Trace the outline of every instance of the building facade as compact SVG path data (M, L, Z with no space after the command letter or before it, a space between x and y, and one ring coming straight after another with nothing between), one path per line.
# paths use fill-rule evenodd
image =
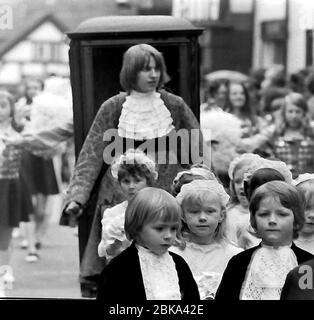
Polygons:
M281 64L285 66L287 73L292 73L309 66L313 66L313 39L314 17L314 2L306 0L278 0L274 1L270 0L255 0L254 13L254 23L253 68L267 68L275 64Z
M65 27L56 19L51 15L43 17L39 20L31 24L13 39L1 47L0 54L1 59L0 64L0 85L8 88L13 87L21 83L24 78L31 77L35 77L44 78L51 74L69 77L68 54L68 45L65 40Z
M254 0L196 0L192 1L186 0L173 0L172 14L175 16L186 18L198 26L204 28L203 34L200 38L201 52L201 70L203 74L220 69L226 69L235 70L246 73L251 69L252 62L253 12L253 4Z

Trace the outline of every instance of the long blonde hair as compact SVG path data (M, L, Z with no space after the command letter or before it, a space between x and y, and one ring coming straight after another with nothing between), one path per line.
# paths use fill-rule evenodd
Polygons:
M303 120L301 123L301 129L304 136L314 138L314 135L313 130L310 125L310 120L308 116L307 115L308 108L306 100L303 97L300 93L292 92L285 96L284 101L284 102L280 111L278 114L278 116L275 121L276 129L275 134L278 136L282 136L285 132L287 128L287 124L286 120L285 115L286 108L288 103L292 103L294 105L298 107L303 111L304 115Z

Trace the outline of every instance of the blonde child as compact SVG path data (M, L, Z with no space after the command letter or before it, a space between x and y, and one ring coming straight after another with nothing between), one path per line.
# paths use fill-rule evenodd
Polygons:
M181 206L183 211L183 229L182 227L183 240L181 246L174 246L170 250L182 256L188 264L198 285L201 299L213 299L225 268L230 258L243 250L229 243L224 236L224 223L226 208L229 198L222 185L215 180L194 180L191 182L183 185L177 199Z
M25 194L22 192L21 183L19 172L21 163L21 150L14 146L8 146L3 142L8 138L18 138L19 135L12 126L12 121L14 117L14 98L8 91L0 91L0 191L0 266L0 296L5 296L4 288L11 288L14 281L13 271L10 265L10 253L9 251L13 228L18 227L22 216L23 212L30 213L32 209L30 199L28 204L24 198Z
M274 156L287 164L292 172L294 180L300 174L314 172L314 139L313 141L314 135L313 130L310 125L307 116L308 109L306 101L301 94L293 92L287 95L284 100L284 104L282 110L277 120L275 137L274 135L273 148Z
M297 232L302 228L304 221L304 198L301 192L295 187L283 181L272 181L264 184L256 189L252 196L249 207L251 224L255 231L262 240L261 244L250 249L246 250L231 258L224 273L216 295L216 300L279 300L282 288L284 284L288 272L301 263L313 258L313 255L299 248L293 243L293 239L297 237Z
M186 262L180 256L168 251L178 235L181 223L182 213L180 206L174 197L164 190L149 187L140 190L128 205L125 216L125 230L128 240L133 242L128 248L110 261L101 274L98 286L97 300L104 304L114 301L136 302L148 300L181 300L188 301L199 300L199 295L196 283Z
M98 246L98 253L100 257L105 256L109 260L128 247L130 244L125 235L124 228L125 212L129 200L136 195L137 192L147 186L152 186L158 175L156 170L154 161L149 158L145 153L140 150L130 149L114 161L111 167L111 172L114 178L117 179L127 200L111 208L106 209L103 214L102 222L102 235L101 240Z
M296 187L304 194L305 198L305 222L303 228L300 230L299 235L295 242L299 247L313 254L314 254L314 174L301 174L296 181Z

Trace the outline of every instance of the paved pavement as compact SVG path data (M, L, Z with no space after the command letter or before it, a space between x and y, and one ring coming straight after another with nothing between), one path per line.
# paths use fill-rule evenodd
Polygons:
M19 248L20 238L13 239L12 265L14 270L15 282L12 290L6 290L7 297L29 297L33 298L40 297L77 298L81 297L78 278L79 271L78 244L77 230L69 227L59 226L53 218L43 242L43 247L40 251L40 258L38 262L34 263L29 263L24 261L27 251Z

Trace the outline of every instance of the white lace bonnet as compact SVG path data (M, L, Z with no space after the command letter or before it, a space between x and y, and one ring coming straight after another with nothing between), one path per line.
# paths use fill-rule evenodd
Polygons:
M194 193L198 193L200 191L214 192L218 195L221 201L222 206L226 207L230 197L229 196L226 192L222 185L217 181L215 180L193 180L192 182L185 184L182 186L180 191L176 198L180 205L181 205L185 197Z
M261 168L271 168L277 170L284 178L286 183L292 184L293 180L292 178L292 174L289 168L285 162L277 160L273 160L265 159L264 160L262 163Z
M201 176L208 180L216 180L216 178L213 172L205 165L201 167L191 167L190 169L178 172L176 176L173 181L173 185L174 184L185 174L196 175Z
M155 180L157 180L158 176L158 172L156 170L156 165L154 161L142 151L138 149L128 149L125 153L116 158L111 165L111 172L112 176L116 179L118 179L118 173L119 169L122 164L134 164L136 163L145 165L147 168L152 174Z
M263 168L271 168L276 170L281 173L287 183L291 184L293 180L292 178L292 174L285 162L277 160L272 160L263 158L256 154L246 153L238 157L233 160L230 165L228 173L231 180L233 180L234 170L235 168L241 161L250 160L250 162L248 165L247 171L244 178L248 180L256 170Z
M257 154L249 153L244 153L234 159L230 164L228 171L229 178L232 180L234 179L234 171L237 165L243 161L248 161L248 164L247 173L249 173L256 170L261 164L264 159L258 155Z

